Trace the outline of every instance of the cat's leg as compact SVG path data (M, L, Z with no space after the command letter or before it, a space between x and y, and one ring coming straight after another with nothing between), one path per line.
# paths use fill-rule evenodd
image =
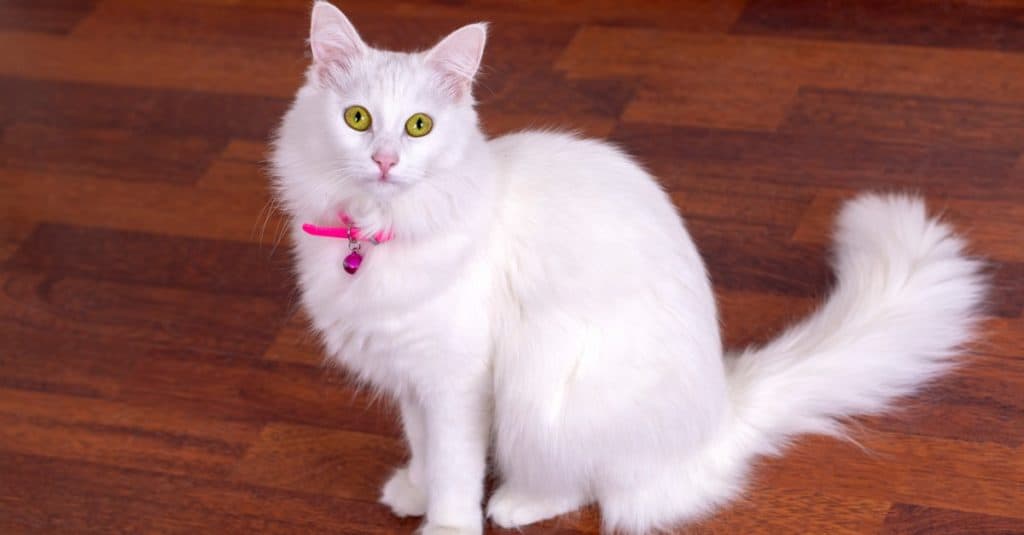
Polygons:
M515 528L541 521L573 511L587 504L589 500L582 489L568 489L558 492L531 492L524 487L510 482L505 482L497 489L488 502L487 515L496 524L504 528Z
M564 314L565 307L559 307L556 313L535 313L506 328L513 334L502 340L495 362L495 376L502 379L495 383L494 399L495 461L502 476L502 483L488 501L487 514L493 524L506 528L516 528L574 511L591 501L588 472L587 452L575 452L587 439L579 435L579 424L571 426L579 411L573 404L572 391L581 368L580 361L591 356L587 346L588 332L581 322Z
M486 381L483 373L473 384L448 384L437 388L424 399L424 418L426 437L425 476L427 496L427 519L422 531L422 535L477 535L482 533L483 521L481 508L489 433L489 405L486 395Z
M410 451L410 459L407 465L396 470L383 488L380 501L391 509L394 514L400 517L425 515L427 508L427 497L424 489L425 477L424 463L426 454L426 441L423 409L411 396L403 395L400 399L400 404L403 427Z

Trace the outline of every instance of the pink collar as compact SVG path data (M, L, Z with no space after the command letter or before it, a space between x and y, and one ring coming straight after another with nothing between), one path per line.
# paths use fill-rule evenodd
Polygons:
M336 227L322 227L307 223L302 225L302 230L308 234L315 236L328 237L347 239L349 243L349 255L345 257L342 268L349 274L355 274L361 265L363 259L360 242L364 241L376 244L384 243L392 239L393 235L390 230L378 232L368 239L361 236L360 229L354 225L353 220L344 213L340 213L339 218L344 226Z
M315 236L339 238L360 241L364 241L376 244L384 243L393 239L393 234L390 230L377 232L372 237L368 238L363 237L359 228L355 226L353 220L342 212L339 217L344 226L336 227L322 227L308 223L302 224L302 230L308 234Z

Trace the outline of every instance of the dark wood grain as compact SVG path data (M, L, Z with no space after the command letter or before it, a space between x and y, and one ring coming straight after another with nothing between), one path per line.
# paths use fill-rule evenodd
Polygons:
M884 94L806 87L801 87L780 129L789 132L814 135L841 136L898 142L957 147L1001 148L1020 149L1024 144L1024 104L927 97L916 95Z
M0 90L6 97L0 104L0 123L24 123L28 124L102 130L122 130L137 134L158 134L168 136L222 140L241 138L264 141L287 107L288 100L257 95L217 94L184 90L157 90L126 86L115 86L67 81L50 81L0 76Z
M966 366L955 372L947 379L927 389L902 404L900 408L887 415L865 421L868 428L944 438L956 438L967 441L1002 444L1019 448L1024 442L1024 431L1019 424L1020 415L1024 410L1024 385L1021 381L1024 365L1024 359L978 354L972 356ZM985 351L985 347L978 347L978 353Z
M74 461L82 460L129 468L206 477L212 476L227 477L259 434L259 425L245 422L230 422L214 418L206 418L188 411L176 411L167 407L149 408L105 400L76 398L58 394L8 389L0 392L0 441L8 451L42 455Z
M232 479L265 486L334 496L375 503L380 493L380 488L397 465L405 461L406 454L399 438L284 424L271 424L266 427L233 472Z
M23 329L43 335L105 338L142 343L146 345L187 349L201 348L219 352L240 353L262 352L271 341L285 311L280 301L257 296L221 295L162 287L110 282L93 279L50 274L13 271L6 278L2 297L5 306L0 315Z
M287 259L269 257L254 244L140 232L116 231L101 228L44 223L39 225L14 256L8 260L6 268L48 273L62 277L75 276L102 280L195 290L215 294L243 294L283 298L291 293L291 281L288 275Z
M1012 195L1016 198L1024 198L1024 188L1011 188L1010 175L1019 155L1018 149L978 149L964 146L944 147L901 142L897 143L837 135L796 135L785 133L764 133L634 123L620 126L612 135L612 139L626 146L637 147L634 152L646 161L671 184L674 177L687 176L780 183L800 186L808 184L827 187L898 188L928 192L933 188L959 197L994 199ZM972 180L960 180L965 176L971 176Z
M0 3L0 533L414 533L417 519L396 519L376 501L380 485L406 456L394 408L326 361L297 300L280 216L270 202L265 165L268 139L299 83L306 64L309 0L43 0ZM986 260L993 285L986 319L959 370L902 402L892 413L851 421L851 443L815 437L802 438L781 458L758 461L746 495L678 533L1024 533L1024 78L1024 7L1010 0L800 2L780 0L569 2L485 0L382 2L351 0L342 4L367 41L389 47L422 49L461 24L490 20L490 43L476 93L483 127L493 135L530 127L569 129L613 140L657 175L686 220L714 279L727 346L761 344L815 307L833 284L827 257L833 217L841 202L863 189L915 191L968 237L972 252ZM594 507L522 530L523 534L600 534Z
M69 177L69 181L79 176L109 178L130 181L156 181L189 184L197 180L223 147L223 141L116 130L58 128L33 124L15 123L4 130L0 158L8 169L38 172Z
M23 30L59 34L66 34L94 9L97 0L8 0L0 4L0 29L9 30Z
M150 351L141 354L138 362L119 386L118 399L145 406L162 406L167 404L231 421L239 420L266 423L275 421L302 424L391 436L397 436L398 426L393 410L372 393L356 388L338 374L316 367L287 363L264 361L249 355L186 351Z
M935 533L942 533L952 535L1019 535L1024 529L1018 519L935 508L904 504L895 504L886 516L882 532L888 535L921 535Z
M1020 490L1024 467L1017 448L998 444L884 432L866 427L855 431L850 444L817 437L803 438L784 458L760 462L759 484L781 489L792 488L900 503L912 502L921 505L1021 519L1021 506L1024 500ZM962 462L969 455L973 462Z
M45 456L0 452L0 469L4 474L4 515L0 515L0 524L7 533L78 533L145 532L168 533L212 532L221 533L342 533L379 535L412 532L411 522L394 521L383 506L301 492L281 490L212 478L180 476L82 461L68 461Z
M1012 50L1024 50L1024 26L1020 23L1024 10L1019 4L960 0L925 1L917 0L894 2L883 0L829 0L811 3L798 0L751 0L733 28L733 32L817 39L829 39L931 46Z

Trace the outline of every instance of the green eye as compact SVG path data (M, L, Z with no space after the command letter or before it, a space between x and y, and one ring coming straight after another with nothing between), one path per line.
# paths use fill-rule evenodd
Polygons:
M347 125L358 131L366 131L371 125L372 121L371 116L366 108L358 105L347 107L344 113L344 118Z
M421 113L416 113L407 120L405 127L408 134L413 137L421 137L429 133L432 128L432 120L428 115Z

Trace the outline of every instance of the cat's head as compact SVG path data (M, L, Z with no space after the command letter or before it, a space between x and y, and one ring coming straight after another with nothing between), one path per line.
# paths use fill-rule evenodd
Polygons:
M309 184L283 183L283 188L300 188L325 197L364 197L385 201L461 166L480 135L471 87L486 43L486 25L472 24L456 30L427 51L414 53L393 52L375 49L366 44L344 14L330 3L317 1L312 11L310 37L313 61L307 73L307 80L281 130L274 159L280 175L304 175L292 178Z

